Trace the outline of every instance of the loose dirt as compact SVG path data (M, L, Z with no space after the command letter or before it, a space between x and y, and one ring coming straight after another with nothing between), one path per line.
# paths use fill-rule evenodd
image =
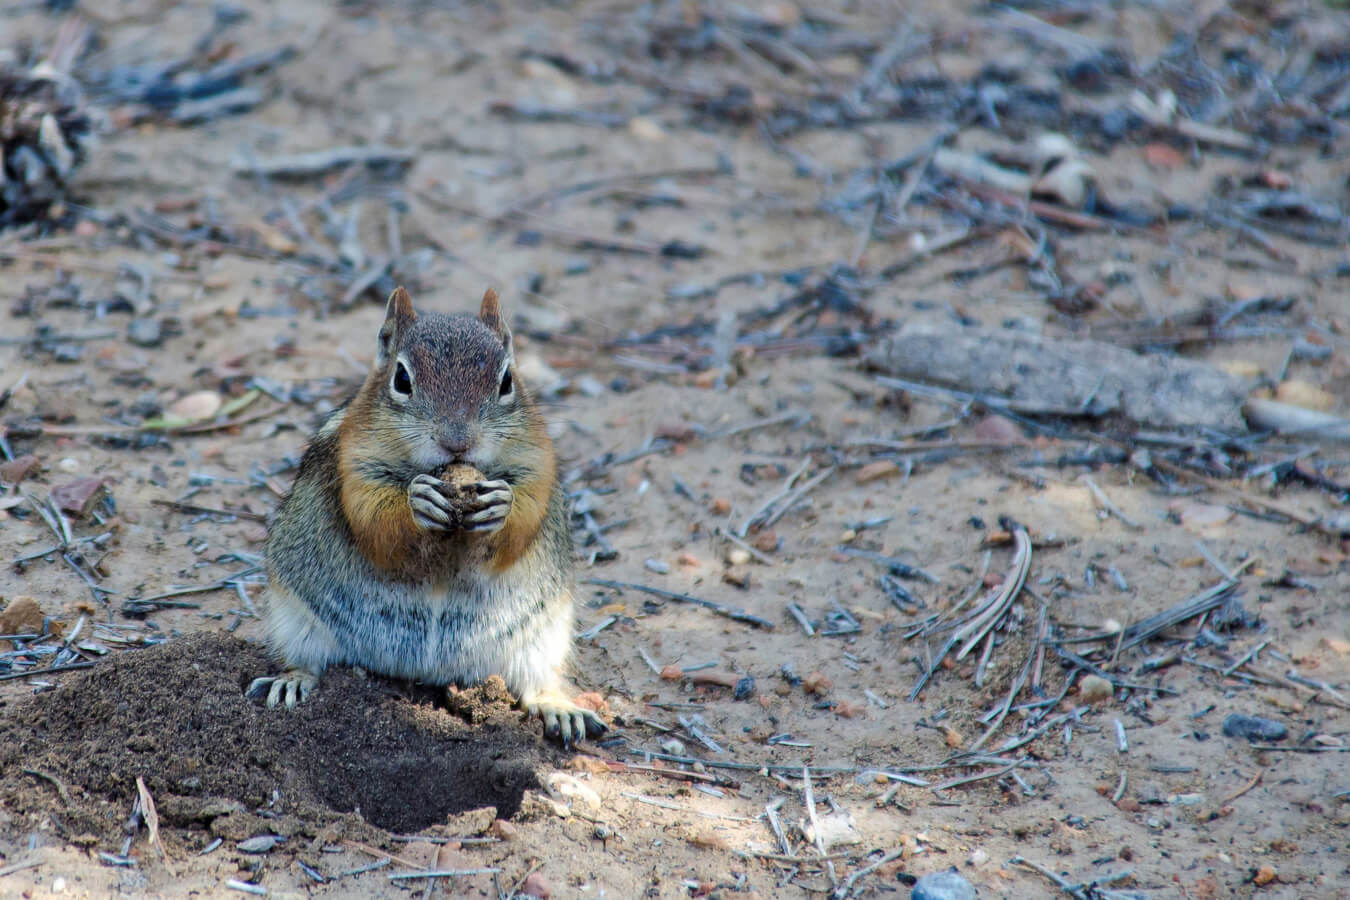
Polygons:
M263 809L311 838L338 813L355 812L378 828L401 833L422 830L460 812L494 806L507 819L518 811L524 790L539 787L537 772L554 758L537 737L524 730L499 681L457 695L455 707L476 721L474 726L429 702L426 690L416 699L398 685L336 669L313 699L294 710L268 710L243 695L248 683L269 666L258 646L221 634L198 634L115 659L55 690L11 705L0 731L3 796L12 809L42 811L55 789L63 808L50 814L63 839L90 835L115 843L127 822L126 797L135 796L137 778L144 778L165 824L187 830L175 833L185 850L198 850L212 834L235 834L245 810Z

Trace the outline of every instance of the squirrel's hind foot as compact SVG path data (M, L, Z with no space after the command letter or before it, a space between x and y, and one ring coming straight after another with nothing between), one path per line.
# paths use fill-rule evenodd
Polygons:
M256 699L265 696L268 709L283 705L288 709L292 709L300 702L304 702L310 693L318 684L318 676L305 670L291 668L276 676L259 677L252 682L246 692L247 697Z
M538 716L543 720L545 736L561 741L565 748L570 746L574 741L603 735L609 728L595 712L582 708L561 694L543 693L521 701L521 705L530 716Z

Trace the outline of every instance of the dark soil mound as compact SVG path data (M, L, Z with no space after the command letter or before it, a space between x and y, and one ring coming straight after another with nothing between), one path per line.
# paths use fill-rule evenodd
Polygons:
M521 721L498 679L456 696L452 707L473 726L434 704L439 693L336 669L326 673L320 690L294 710L269 710L242 694L252 678L273 668L260 648L227 635L200 634L108 660L57 689L14 704L0 721L0 795L8 812L50 819L67 838L87 832L105 838L119 834L132 808L138 776L144 777L166 826L203 825L230 814L252 818L254 809L287 817L305 832L343 813L358 811L369 823L394 831L417 831L462 811L494 805L504 818L518 810L524 790L537 786L536 768L551 760L552 752Z

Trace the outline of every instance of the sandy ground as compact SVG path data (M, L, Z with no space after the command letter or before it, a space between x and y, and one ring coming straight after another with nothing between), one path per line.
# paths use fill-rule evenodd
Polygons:
M272 796L226 796L248 809L234 819L183 816L164 825L172 872L140 830L131 868L108 866L136 794L133 777L55 783L7 770L0 829L0 895L222 895L226 879L252 880L275 896L400 896L427 886L388 878L417 864L501 872L434 883L435 895L505 897L532 872L558 897L828 896L832 879L796 825L807 817L800 766L847 768L813 785L818 812L847 811L857 836L830 860L839 884L888 853L905 853L855 881L856 896L907 896L913 877L955 866L987 897L1052 896L1048 880L1008 861L1019 854L1078 884L1132 869L1116 889L1147 897L1350 897L1346 754L1259 751L1220 732L1231 711L1276 718L1300 738L1350 739L1345 710L1288 687L1259 685L1221 673L1259 643L1267 648L1248 670L1282 675L1292 668L1346 691L1350 662L1333 639L1350 637L1345 547L1285 522L1226 513L1222 493L1170 497L1126 466L1056 465L1087 445L1041 437L1029 445L926 457L892 477L861 484L859 439L899 439L960 416L938 436L975 441L978 414L882 387L848 355L737 352L725 387L681 370L696 342L673 334L667 356L614 349L618 338L767 307L797 290L774 273L856 257L865 272L911 255L913 233L942 234L943 215L925 203L858 250L866 209L841 217L821 212L858 170L923 149L940 123L930 119L802 131L777 143L623 79L605 85L525 53L548 51L601 62L679 12L612 5L251 4L227 37L245 51L294 41L299 56L259 80L270 99L252 113L189 128L150 123L108 133L77 181L89 209L128 216L154 209L183 228L208 206L222 223L288 235L280 205L293 201L328 254L335 250L312 206L334 180L294 184L232 174L234 160L376 141L417 151L405 178L363 195L357 235L366 255L389 254L388 187L396 188L402 252L427 248L421 269L401 274L423 307L467 312L489 285L500 290L532 371L564 380L547 407L566 472L667 439L672 446L576 480L618 556L580 564L579 574L689 593L764 616L772 631L634 592L582 586L579 628L613 622L579 643L574 682L606 698L623 741L585 749L582 763L541 744L535 725L495 712L508 758L527 761L542 779L505 831L484 832L492 814L449 811L423 838L508 836L484 843L401 841L348 815L357 804L330 792L322 809L299 809L282 774ZM178 500L263 515L275 508L318 416L360 382L383 311L370 297L336 310L344 286L274 252L153 243L114 219L17 246L1 235L5 336L108 331L66 362L41 341L0 343L0 390L27 376L0 416L70 426L70 434L9 438L43 465L22 487L36 497L79 475L109 478L116 520L78 524L79 536L113 533L97 566L108 593L100 601L56 554L0 573L0 597L32 596L53 621L84 626L114 656L164 652L155 679L200 665L183 635L226 631L255 642L261 629L232 590L185 597L199 606L126 616L124 600L219 579L262 550L263 526L252 519L178 512L154 501ZM1053 231L1058 268L1075 282L1112 284L1099 308L1070 320L1053 309L1005 244L991 236L936 255L867 296L868 316L830 312L819 327L959 328L968 325L1061 333L1195 310L1210 298L1295 297L1281 328L1331 328L1329 358L1291 361L1287 375L1326 388L1346 408L1348 311L1332 270L1345 249L1272 238L1283 260L1229 232L1190 222L1121 233ZM1205 589L1242 563L1242 604L1259 625L1224 633L1224 647L1183 645L1196 663L1139 673L1166 641L1123 653L1113 672L1168 691L1122 691L1015 752L1024 766L944 791L931 786L999 765L940 768L896 789L878 770L941 765L977 738L1025 660L1039 609L1025 596L978 689L968 658L907 699L928 650L878 584L883 567L839 552L843 544L900 558L940 579L905 583L932 611L947 608L1011 564L1008 546L984 544L1006 514L1038 539L1028 581L1064 635L1140 620ZM1125 141L1089 156L1115 203L1203 205L1217 185L1271 171L1329 203L1346 203L1346 155L1309 145L1274 148L1264 160L1200 151L1167 165ZM325 683L326 704L368 704L371 716L297 717L289 750L303 769L323 744L359 747L385 776L407 736L373 740L369 718L455 732L456 714L426 696L341 675ZM1043 54L976 10L916 3L907 21L942 38L904 74L967 77L991 59L1034 70ZM241 427L162 439L94 439L82 427L136 425L126 411L169 406L191 392L242 393L250 378L266 378L286 404ZM96 16L102 59L125 64L186 54L211 21L211 4L122 3ZM62 706L90 696L93 670L3 683L4 716L55 736ZM726 539L807 460L812 474L839 467L754 542L763 558L734 564ZM157 347L127 342L128 314L103 311L124 261L152 270L151 313L165 328ZM1187 345L1188 356L1272 374L1290 353L1288 335ZM585 761L637 762L668 745L708 761L752 764L693 784ZM241 730L285 716L182 691L146 716L225 716ZM1160 53L1183 10L1122 11L1127 42L1140 59ZM31 555L52 542L39 517L0 511L0 559ZM622 114L625 125L517 120L490 109L503 101ZM568 772L599 796L562 819L537 798L553 772ZM676 240L709 248L700 260L579 247L575 235L597 235L651 248ZM5 43L50 41L60 20L34 10L4 13ZM769 93L781 84L751 63L692 60L690 79L734 75ZM653 663L754 678L753 693L656 675ZM808 636L785 609L795 602L818 626L839 606L861 623L856 634ZM387 777L386 808L424 809L426 779ZM899 19L886 3L840 8L840 20L893 31ZM1315 515L1335 511L1337 494L1293 485L1280 499ZM764 811L775 802L798 864L755 855L780 853ZM288 841L261 855L237 850L240 839L288 829ZM601 177L672 172L574 194L556 189ZM978 150L1016 145L975 125L956 144ZM1140 527L1100 513L1084 472ZM770 273L691 298L688 287L743 272ZM181 683L242 686L248 664ZM397 854L393 866L336 878L379 858L345 840ZM1067 675L1051 654L1043 682L1053 698ZM702 747L680 723L693 717L721 750ZM169 644L153 651L111 644L112 634ZM984 750L1019 736L1014 713ZM1330 444L1319 459L1334 479L1343 451ZM42 758L78 776L78 754ZM509 224L496 217L529 199L529 213ZM79 304L57 303L63 285L78 287Z

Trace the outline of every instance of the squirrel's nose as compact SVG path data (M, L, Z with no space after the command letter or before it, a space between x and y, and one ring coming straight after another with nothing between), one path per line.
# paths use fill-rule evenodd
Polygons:
M438 445L447 453L456 458L461 457L469 451L470 445L467 429L461 426L444 429L437 436Z

